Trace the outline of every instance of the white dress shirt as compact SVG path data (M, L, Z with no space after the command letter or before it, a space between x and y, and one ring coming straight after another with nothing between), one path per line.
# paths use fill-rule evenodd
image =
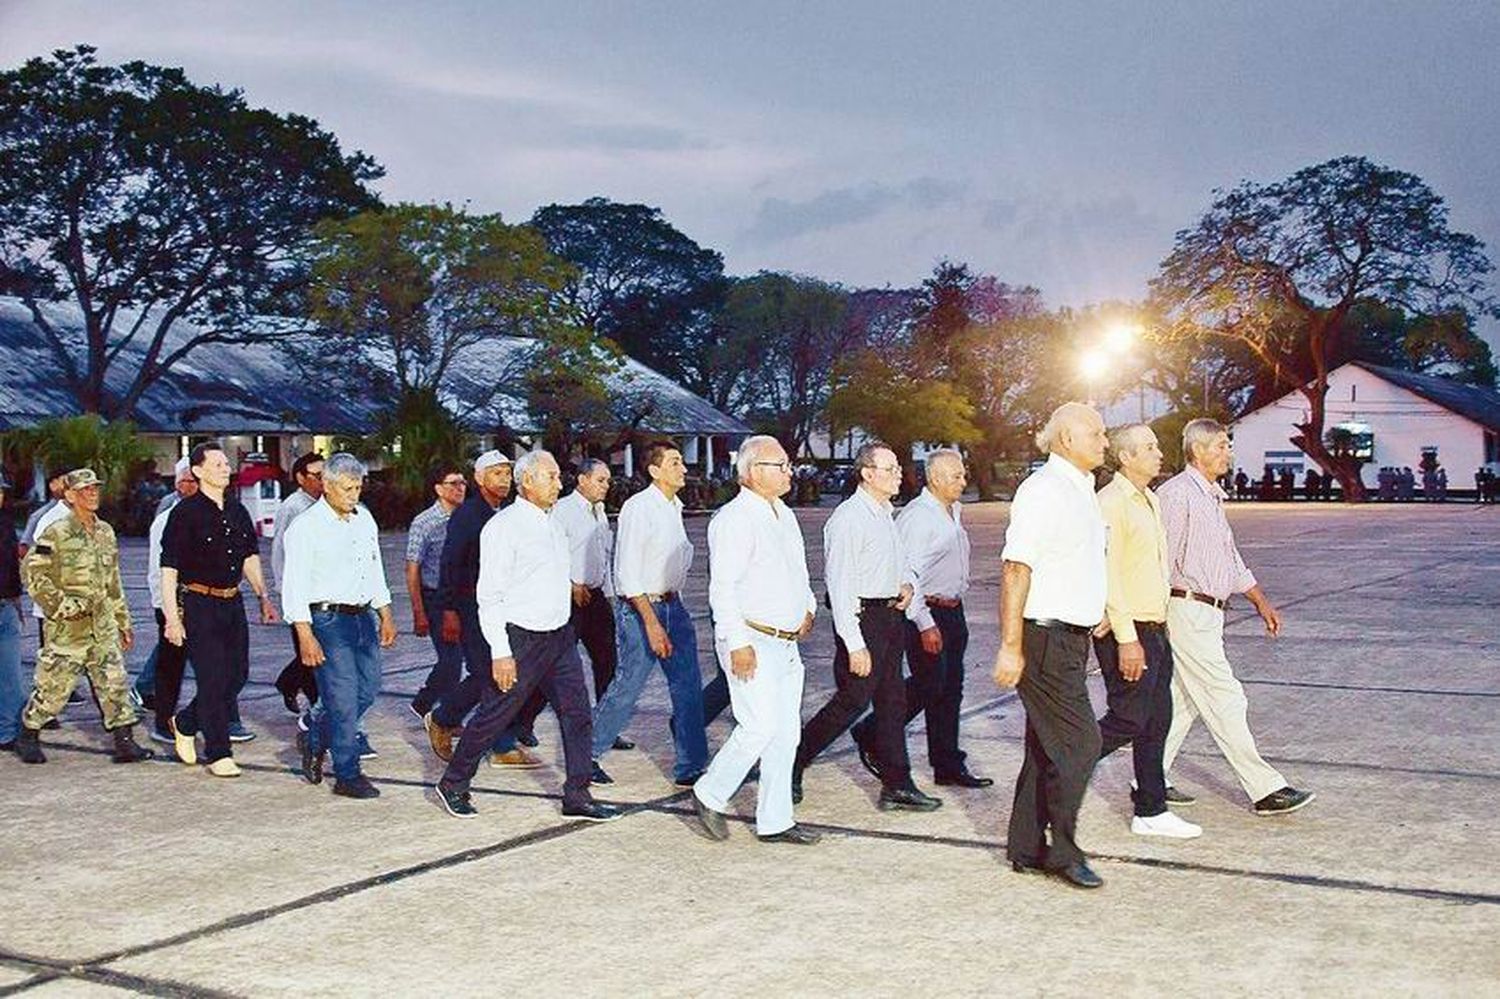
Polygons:
M715 513L708 526L710 575L709 596L717 639L730 651L750 645L753 632L745 622L752 621L785 631L799 630L807 614L815 612L816 602L809 581L803 536L793 511L779 499L768 500L742 486L737 496Z
M684 587L694 554L694 547L688 539L682 520L682 502L675 497L669 500L663 491L653 484L627 499L619 515L615 559L616 592L624 597L677 592Z
M915 575L910 568L900 534L893 519L893 509L889 501L878 501L862 486L837 507L824 526L825 576L836 632L851 653L863 650L866 646L859 627L860 598L898 597L902 584L911 584L915 592L912 600L923 599Z
M905 506L895 521L904 545L909 564L918 581L923 600L913 600L907 611L907 617L923 631L936 626L925 598L931 596L955 599L962 598L969 585L971 543L961 521L961 504L955 501L946 511L940 500L929 489L925 489Z
M1019 486L1012 504L1002 560L1027 564L1031 570L1030 586L1023 613L1025 618L1056 620L1092 628L1103 619L1107 593L1106 528L1094 489L1094 478L1055 454Z
M287 531L294 520L313 506L318 501L299 487L291 496L282 501L277 510L273 523L273 540L271 554L272 586L280 588L285 569Z
M377 609L391 604L391 596L385 576L376 523L367 509L359 505L346 517L340 517L323 498L296 518L286 532L286 560L281 592L283 618L289 623L311 622L311 603L368 604Z
M570 576L573 583L603 590L606 596L614 596L609 570L615 540L602 503L591 503L576 489L556 502L551 515L568 538L570 547Z
M147 583L152 607L158 610L162 608L161 566L162 544L165 527L172 509L170 505L167 509L157 514L150 525L148 533L148 568Z
M552 631L568 623L571 611L571 591L569 573L569 544L567 536L552 516L523 497L494 515L480 531L479 575L476 588L479 622L494 659L510 657L512 652L506 626L512 624L531 631Z

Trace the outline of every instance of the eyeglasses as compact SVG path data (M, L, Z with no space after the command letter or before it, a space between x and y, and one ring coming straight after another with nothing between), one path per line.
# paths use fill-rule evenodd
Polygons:
M871 465L870 468L879 472L901 474L901 466L897 465Z
M446 479L441 481L440 484L447 487L461 488L466 487L466 480L462 478L457 478L455 479Z
M789 472L791 468L790 462L786 461L759 461L752 464L757 467L770 467L779 469L785 472Z
M299 474L306 478L320 480L324 477L322 471L313 472L309 471L305 471Z

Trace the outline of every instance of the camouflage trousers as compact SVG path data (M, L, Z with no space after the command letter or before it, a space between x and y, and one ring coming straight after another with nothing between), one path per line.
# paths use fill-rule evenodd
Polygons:
M27 729L38 730L58 715L66 705L82 673L87 675L99 704L105 729L110 730L137 723L138 717L128 695L128 677L119 647L91 647L81 650L69 649L66 653L50 644L38 652L35 674L34 688L22 714L22 723Z

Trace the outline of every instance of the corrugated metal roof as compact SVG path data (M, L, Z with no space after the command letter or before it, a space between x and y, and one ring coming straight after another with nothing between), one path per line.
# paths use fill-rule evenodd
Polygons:
M1500 430L1500 392L1436 376L1426 375L1360 362L1351 362L1375 375L1492 430Z
M281 347L263 344L208 345L196 349L145 392L133 421L144 431L155 433L369 433L381 412L377 401L355 391L309 383ZM0 428L32 425L40 420L77 414L78 406L65 387L61 370L25 306L17 299L0 296ZM518 368L537 342L504 337L469 347L455 360L445 390L455 411L471 412L476 426L504 425L521 434L541 429L518 394L494 392L495 380ZM654 433L741 435L751 432L745 425L654 370L631 360L610 383L621 399L620 414L623 420L645 400L654 403L641 429ZM50 305L43 308L49 322L82 352L83 314L74 306ZM144 355L144 344L127 344L106 381L111 392L122 393ZM168 338L168 349L203 331L189 323L177 322ZM121 314L116 328L126 328L139 314ZM265 324L286 324L286 319L266 317Z

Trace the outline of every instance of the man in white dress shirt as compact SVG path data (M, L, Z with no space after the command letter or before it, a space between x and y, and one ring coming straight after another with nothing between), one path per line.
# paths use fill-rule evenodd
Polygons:
M601 698L614 676L617 661L615 627L612 606L615 591L609 574L615 541L603 504L611 482L610 467L602 460L590 458L581 463L577 472L575 489L557 502L551 516L568 538L570 547L571 621L575 634L589 654L596 702ZM634 745L617 743L614 748L629 749Z
M1103 462L1107 440L1103 420L1091 406L1068 402L1054 411L1037 437L1038 446L1049 455L1046 464L1020 484L1012 504L1003 552L1000 603L1001 642L993 675L1001 687L1017 687L1026 712L1024 761L1017 782L1007 838L1007 854L1017 872L1046 871L1081 889L1103 885L1075 841L1077 814L1101 748L1101 737L1085 684L1091 634L1105 617L1107 582L1105 525L1095 493L1092 471Z
M930 811L941 806L941 800L921 792L913 785L905 742L906 705L902 673L905 611L920 595L894 520L891 501L901 486L901 467L892 449L880 442L863 445L854 459L859 484L853 494L839 505L824 526L825 574L836 639L833 671L838 691L804 727L793 777L793 801L801 800L802 771L870 706L874 705L875 768L883 786L877 806L882 810Z
M939 449L928 454L925 463L927 487L896 516L896 525L923 599L913 601L906 611L905 644L909 675L905 685L907 723L925 711L928 759L937 785L981 788L993 785L993 780L970 773L958 741L964 682L964 657L970 640L962 598L969 584L971 542L962 524L960 499L968 482L962 455L953 449ZM872 749L874 733L873 716L868 716L852 729L864 765L878 771Z
M597 762L628 724L652 667L659 665L666 675L672 706L672 731L676 754L674 779L678 786L692 786L708 763L696 634L692 619L680 597L695 553L682 522L682 503L677 497L687 478L681 453L671 444L656 444L647 450L647 471L653 483L627 500L620 511L615 559L618 663L616 675L595 708L593 720L594 783L613 783Z
M174 741L168 722L175 713L177 704L164 705L155 698L157 673L164 661L169 674L174 671L179 678L184 670L186 653L185 648L166 641L161 582L162 543L167 521L176 502L196 494L198 490L198 481L192 473L189 459L185 456L174 465L174 489L166 498L172 499L154 518L148 530L148 587L157 627L158 641L133 686L137 702L144 708L148 699L155 713L155 720L151 734L153 740L169 744Z
M278 506L274 520L271 558L272 584L280 587L285 569L287 531L292 523L318 501L323 492L324 457L315 451L295 458L291 471L298 488ZM297 700L299 692L305 697L309 706L316 704L318 695L313 673L301 664L301 651L297 646L297 632L295 627L289 627L294 647L293 655L277 677L276 686L288 711L294 714L302 713Z
M375 798L380 792L361 772L357 725L362 714L374 703L382 681L379 649L393 646L397 633L374 517L358 503L367 469L355 456L340 452L329 457L323 469L324 496L293 522L287 532L285 573L282 582L283 616L295 626L302 664L316 671L321 710L310 717L308 732L298 734L305 777L314 784L320 780L323 751L331 752L335 775L334 793L353 798Z
M620 809L593 801L590 791L590 711L577 642L569 622L571 605L569 541L550 513L561 490L561 472L552 454L538 449L522 456L513 467L520 494L518 500L489 519L481 530L477 598L480 627L492 654L492 682L482 689L480 704L465 727L436 789L443 807L457 818L477 815L468 790L481 759L516 720L532 693L539 690L555 711L561 728L566 769L562 811L565 816L603 822L620 816Z
M740 493L715 515L708 526L710 565L709 597L714 619L716 651L727 675L736 727L694 789L694 805L708 838L723 840L729 835L723 812L753 766L759 761L761 773L757 788L756 832L763 842L816 843L819 835L794 823L790 780L800 734L800 711L804 672L797 642L811 631L816 607L808 576L802 532L792 511L779 499L791 486L791 466L784 448L771 436L753 436L744 442L736 459Z

